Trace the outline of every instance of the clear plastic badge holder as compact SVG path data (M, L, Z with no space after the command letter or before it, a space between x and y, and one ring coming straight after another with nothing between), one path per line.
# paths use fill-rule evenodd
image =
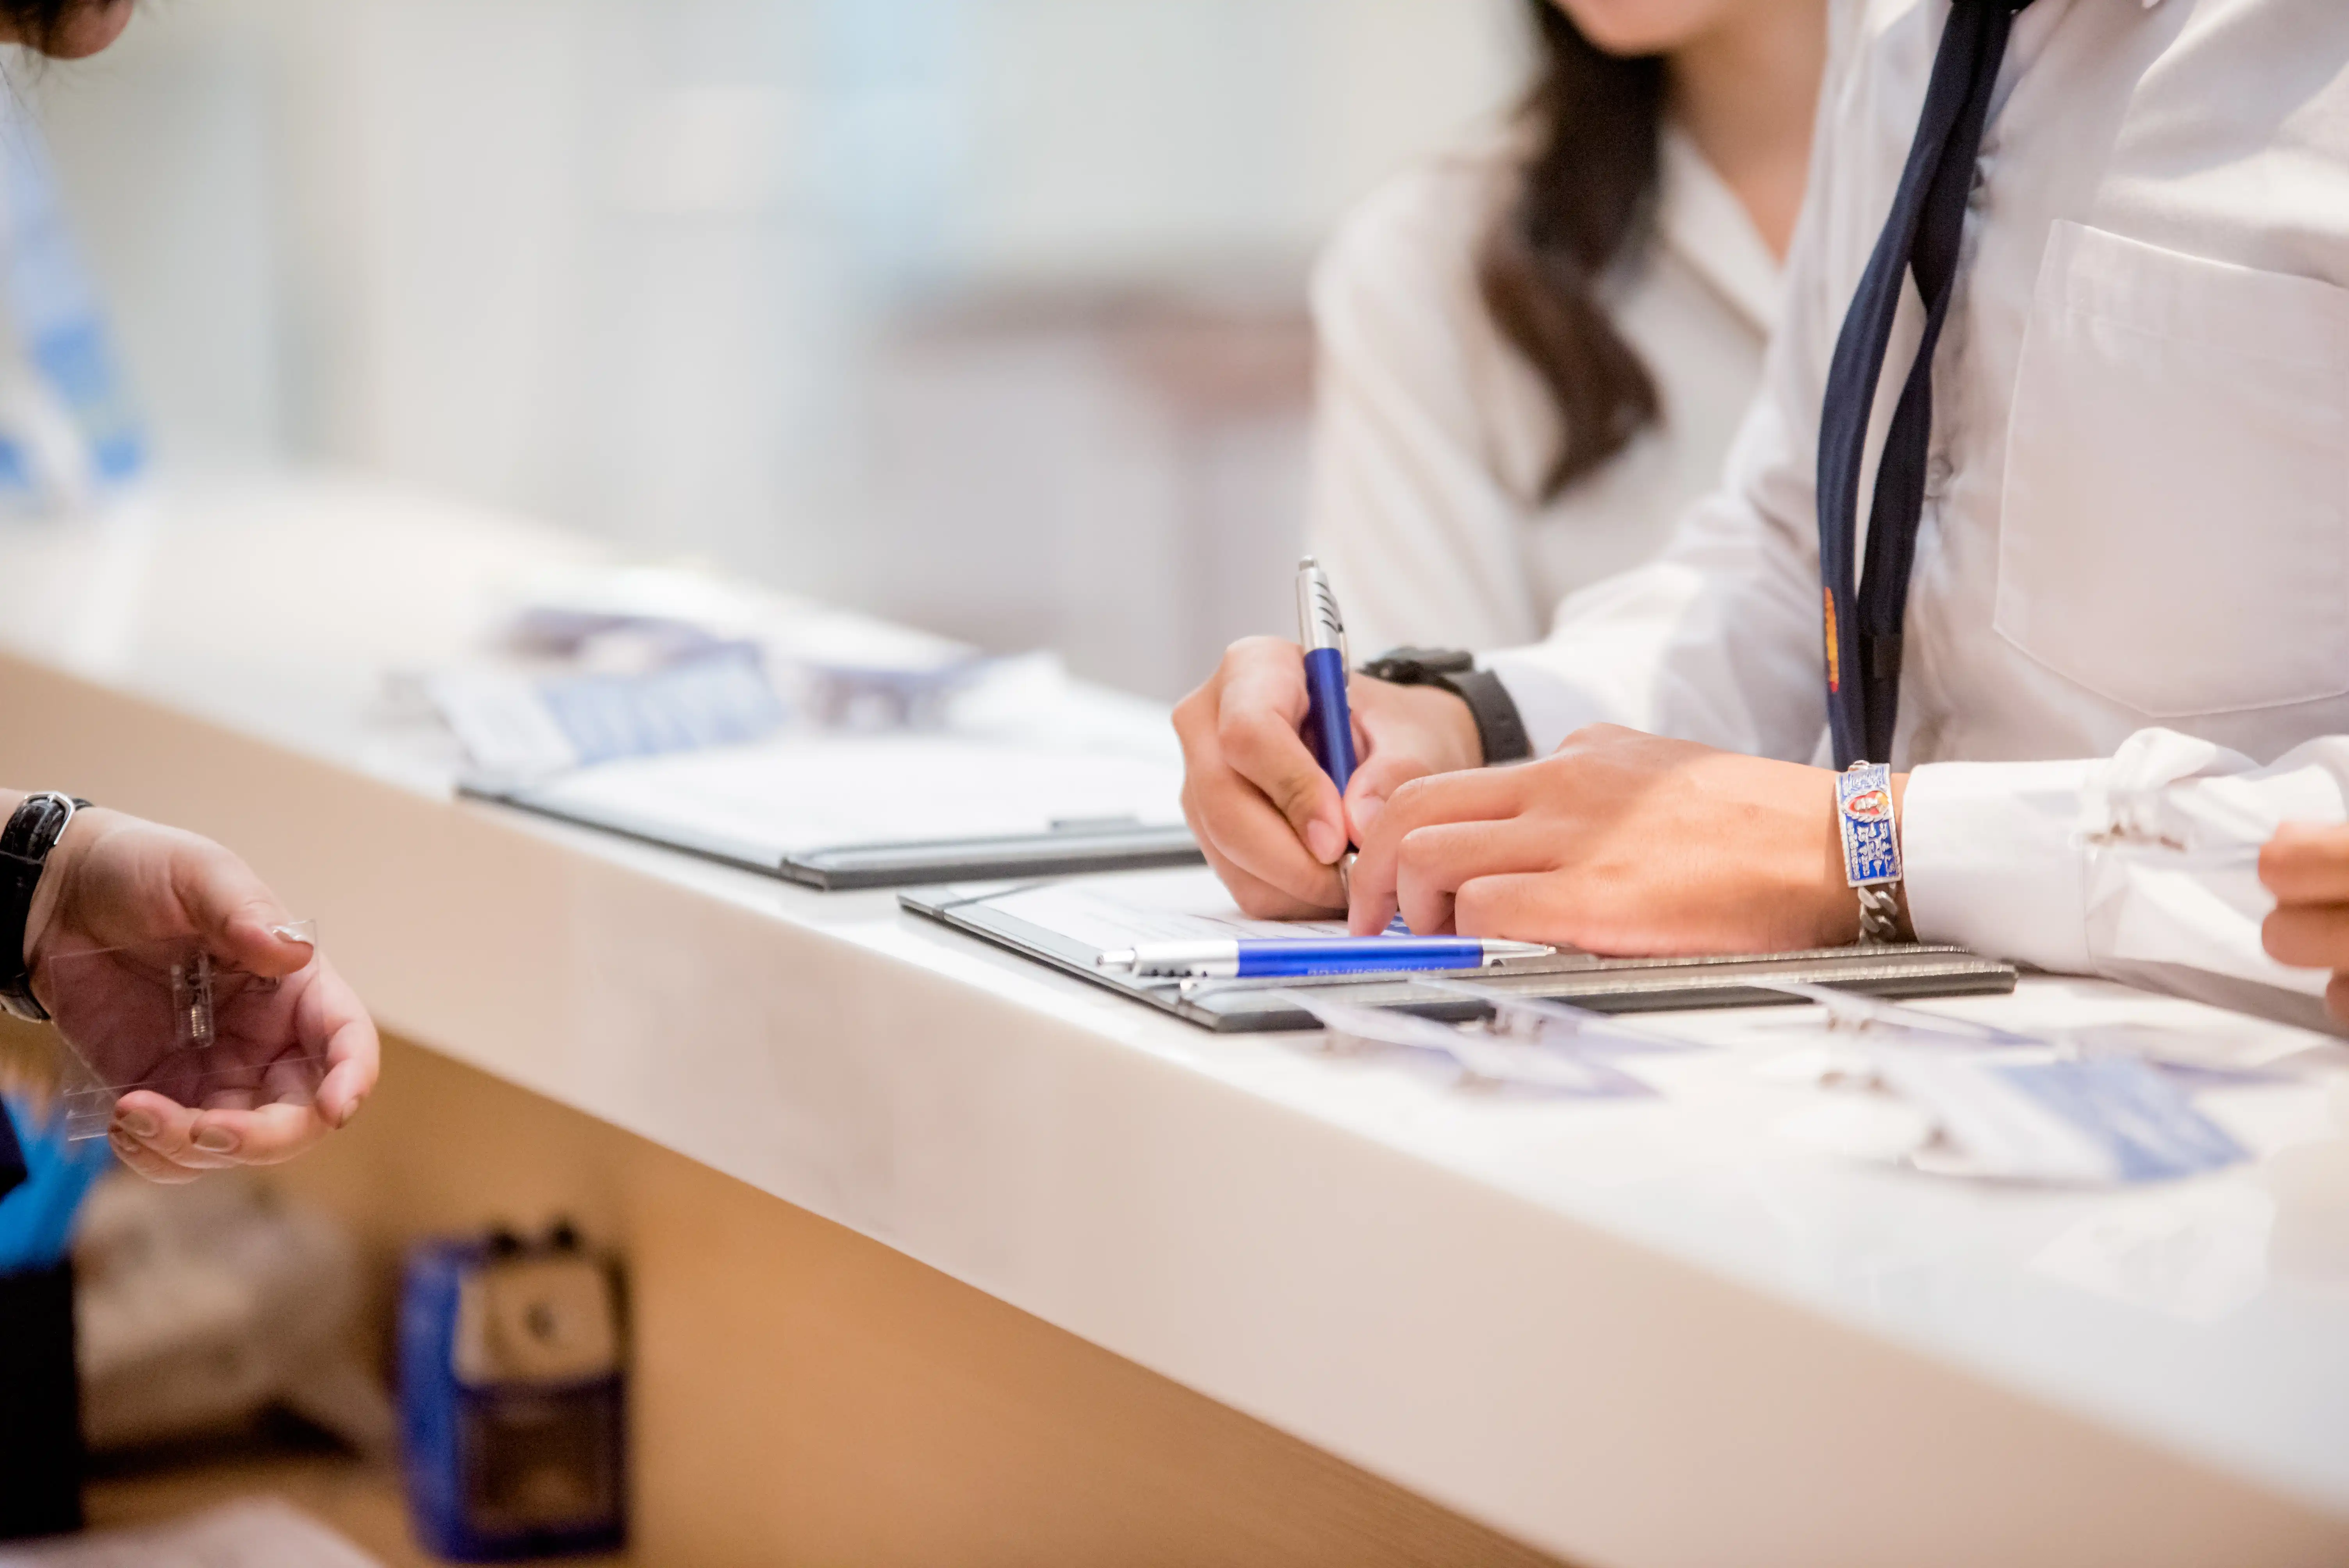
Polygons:
M1556 1004L1516 998L1485 987L1413 976L1414 987L1489 1003L1496 1011L1494 1025L1454 1026L1408 1012L1349 1003L1303 988L1268 993L1311 1014L1333 1039L1445 1057L1470 1080L1574 1098L1627 1099L1654 1096L1653 1087L1611 1064L1610 1056L1675 1048L1675 1043L1621 1030L1597 1015Z
M194 937L44 955L39 962L42 995L50 1001L54 1023L80 1070L62 1095L67 1137L86 1140L106 1132L118 1099L135 1090L149 1090L192 1109L249 1109L279 1103L309 1106L327 1069L326 1057L303 1050L297 1012L318 960L315 922L278 926L279 934L310 944L313 957L301 969L283 977L262 976L232 965Z

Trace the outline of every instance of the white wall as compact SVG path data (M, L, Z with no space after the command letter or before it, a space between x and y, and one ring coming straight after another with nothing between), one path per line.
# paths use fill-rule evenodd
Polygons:
M1174 298L1240 289L1249 313L1294 318L1311 248L1346 203L1395 164L1492 111L1517 78L1516 0L170 0L143 8L124 45L93 63L43 69L32 84L168 460L329 459L530 511L657 552L709 553L764 575L1009 639L1081 641L1086 666L1164 688L1226 630L1255 616L1210 583L1178 630L1086 631L1109 584L1077 573L1040 612L1028 572L1016 606L927 543L1017 525L1018 486L898 485L875 456L905 447L886 423L925 399L906 383L905 326L1001 299ZM950 376L1030 433L1020 467L1083 462L1083 437L1057 444L1054 409L1099 408L1099 362L1069 381L1037 376L999 378L965 356ZM1223 513L1284 513L1261 530L1289 547L1302 426L1266 425L1248 481L1222 459ZM1164 559L1205 513L1185 502L1093 508L1091 560ZM1199 488L1174 471L1070 474L1064 490L1161 496ZM1181 462L1163 431L1122 446L1126 467Z

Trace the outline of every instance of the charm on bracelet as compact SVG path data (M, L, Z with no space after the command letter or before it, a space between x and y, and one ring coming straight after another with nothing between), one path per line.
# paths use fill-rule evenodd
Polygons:
M1861 943L1874 945L1899 941L1897 887L1904 876L1889 765L1862 762L1855 763L1837 778L1837 819L1847 884L1857 892L1860 905Z

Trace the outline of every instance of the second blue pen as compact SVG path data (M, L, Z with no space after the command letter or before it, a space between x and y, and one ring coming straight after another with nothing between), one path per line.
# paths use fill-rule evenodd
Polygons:
M1298 977L1316 975L1473 969L1509 959L1547 956L1556 950L1541 944L1496 939L1380 936L1365 938L1233 939L1156 944L1102 954L1097 961L1100 967L1126 969L1138 975L1206 978L1270 976Z

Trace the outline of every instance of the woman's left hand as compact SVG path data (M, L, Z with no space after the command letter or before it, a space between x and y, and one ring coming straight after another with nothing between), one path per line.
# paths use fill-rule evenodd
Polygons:
M1351 930L1367 935L1384 928L1398 910L1413 931L1527 940L1605 954L1646 955L1768 952L1848 944L1858 934L1858 903L1844 877L1831 771L1745 756L1604 725L1572 734L1553 756L1536 763L1423 778L1398 788L1371 830L1352 874ZM1907 779L1894 779L1896 804Z
M83 962L59 962L177 939L192 939L230 969L274 982L260 1003L222 1014L222 1039L211 1048L251 1070L254 1091L192 1107L144 1088L121 1095L108 1136L123 1162L152 1181L182 1182L207 1170L289 1160L350 1119L378 1080L379 1047L376 1030L356 995L323 955L295 930L273 893L238 857L210 840L106 810L85 809L52 851L27 923L26 950L36 993L67 1037L95 1042L123 1036L125 1053L151 1050L152 1023L127 1030L123 1020L153 1018L155 979L98 955ZM276 1095L274 1088L315 1070L295 1062L322 1066L315 1091ZM117 1084L141 1076L101 1062Z
M2263 922L2262 939L2267 953L2282 964L2333 971L2325 998L2328 1010L2337 1018L2349 1020L2349 826L2286 823L2262 850L2259 861L2260 880L2277 898L2277 906Z

